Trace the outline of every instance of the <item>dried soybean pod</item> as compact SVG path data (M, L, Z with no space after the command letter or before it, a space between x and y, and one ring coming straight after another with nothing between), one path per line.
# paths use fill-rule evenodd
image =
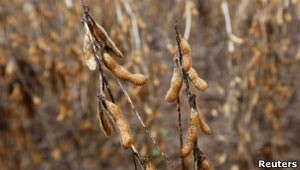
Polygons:
M181 151L181 156L184 157L188 156L190 154L194 147L195 141L197 140L199 129L199 121L197 113L194 108L192 108L190 114L190 122L188 130L187 138Z
M211 135L211 130L209 126L207 124L202 118L200 121L200 127L204 134L209 135Z
M116 46L114 42L112 41L103 27L97 23L95 21L89 14L86 14L86 21L88 24L90 29L96 40L97 41L99 42L100 41L104 43L106 51L110 54L117 57L122 58L124 58L124 56L121 52Z
M104 112L104 111L100 102L98 102L98 111L97 118L99 122L100 127L102 131L106 137L110 136L112 132L112 127L109 120L107 116Z
M182 57L182 66L184 70L184 71L188 72L192 66L191 51L190 45L188 43L182 36L180 39L180 41L182 49L183 56Z
M203 114L199 108L197 105L197 107L198 117L200 125L200 127L203 133L207 135L211 135L211 130L209 126L207 124Z
M173 102L177 99L180 94L181 89L183 84L183 80L182 76L181 71L176 61L174 61L174 66L173 75L172 75L170 87L165 97L165 100L168 102Z
M130 82L136 85L140 86L146 84L147 80L147 78L142 74L137 73L135 74L131 74L130 78Z
M87 32L86 32L84 37L83 44L83 51L85 59L84 59L86 63L86 64L90 70L95 70L96 68L96 63L93 52L92 45L91 41L90 40Z
M147 78L144 75L140 74L133 74L131 73L123 67L116 62L108 53L104 53L103 58L104 65L118 78L125 81L128 81L136 85L143 85L147 82Z
M194 68L191 68L188 73L189 73L189 77L193 84L197 89L201 91L205 91L206 90L208 86L206 82L202 79L201 79L197 73Z
M211 163L206 159L204 159L201 164L200 167L201 170L213 170L213 167Z
M105 103L107 107L107 109L114 119L116 124L117 129L118 128L120 136L122 146L126 149L130 148L132 144L132 140L133 141L131 132L130 127L127 121L124 116L123 116L119 107L113 103L107 100L105 100Z
M98 37L102 37L104 38L100 40L103 40L105 44L105 48L107 52L111 55L121 58L124 58L124 56L121 52L117 47L114 42L110 39L103 27L98 24L97 25L98 28L95 33L97 38L98 35Z

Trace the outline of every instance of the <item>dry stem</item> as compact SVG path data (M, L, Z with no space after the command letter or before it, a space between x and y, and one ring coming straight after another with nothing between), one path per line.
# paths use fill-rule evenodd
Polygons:
M185 11L186 17L185 15L186 19L186 22L184 36L184 38L187 42L188 40L190 35L191 27L191 22L192 18L191 11L191 2L190 0L186 0Z
M196 109L196 100L195 102L196 95L192 93L189 87L189 84L188 73L185 72L182 66L182 58L183 54L182 47L180 39L181 34L180 34L178 26L178 21L176 21L175 28L176 36L176 40L178 48L179 54L179 65L181 69L182 75L185 83L186 89L185 88L186 92L187 96L188 96L190 108L192 108ZM196 139L193 151L194 153L194 169L197 170L197 165L199 158L198 159L198 154L196 154L197 149L198 151L197 145L197 141Z
M178 96L177 100L177 104L178 120L178 124L179 136L180 146L179 153L181 154L181 151L183 146L183 142L182 129L181 114L180 102L180 98ZM185 164L184 159L181 155L181 157L182 170L185 170Z

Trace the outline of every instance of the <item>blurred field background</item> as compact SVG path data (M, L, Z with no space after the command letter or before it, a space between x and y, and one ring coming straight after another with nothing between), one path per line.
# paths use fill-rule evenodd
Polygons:
M193 65L201 76L209 85L208 90L197 95L197 101L204 113L213 132L211 136L199 135L199 145L216 169L242 170L257 169L257 160L291 160L300 162L300 114L300 1L294 0L226 0L185 0L85 0L95 20L105 28L115 43L126 56L126 62L122 64L130 70L143 73L149 77L148 84L142 87L126 86L145 122L151 132L176 169L181 169L180 163L176 105L164 102L164 96L169 86L173 65L172 59L176 51L174 24L178 18L182 35L190 30L189 40L192 50ZM131 152L121 148L117 133L106 139L101 133L96 117L96 97L98 86L97 72L90 71L86 65L82 50L84 32L81 24L82 10L79 0L0 0L0 170L88 170L111 169L115 170L134 169ZM138 150L151 155L154 164L157 169L167 169L165 162L152 144L116 83L114 77L109 76L110 84L117 102L130 123ZM183 132L187 131L188 115L187 98L182 98ZM186 158L186 164L191 170L193 157ZM232 22L226 27L225 19L226 14ZM187 30L186 23L191 18L191 27ZM228 4L228 14L224 9Z

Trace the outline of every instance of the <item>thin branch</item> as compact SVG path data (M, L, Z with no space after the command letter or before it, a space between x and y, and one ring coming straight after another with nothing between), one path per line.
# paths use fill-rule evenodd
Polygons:
M137 166L135 158L135 155L133 151L132 153L132 157L134 164L135 170L137 170Z
M81 3L82 8L84 11L85 14L88 10L86 9L88 9L86 5L85 4L84 0L80 0L80 5Z
M231 21L229 13L228 4L226 0L223 0L222 4L221 5L221 6L225 20L225 25L227 34L229 38L228 43L228 49L230 53L231 51L231 54L234 50L234 44L232 40L230 39L230 35L232 35L232 28ZM231 67L231 65L228 66Z
M228 4L226 0L224 0L221 5L225 20L225 22L226 30L227 34L231 34L232 33L232 29L230 16L229 13Z
M141 47L141 43L139 33L138 26L137 22L136 17L128 1L126 0L122 1L124 2L124 6L126 11L130 17L132 22L132 30L135 43L135 49L140 49Z
M122 24L123 16L120 4L120 1L118 0L113 0L116 11L117 21L120 25Z
M199 158L198 152L199 148L197 146L197 139L194 144L193 154L194 156L194 170L198 170L198 163L200 159Z
M138 118L145 131L152 141L152 142L157 149L160 153L162 157L166 160L167 164L173 169L174 169L169 159L165 154L160 148L159 146L155 140L151 135L150 132L144 123L139 113L136 109L135 106L132 101L126 90L119 79L117 79L119 85L121 89L127 98L127 99L130 104L131 108Z
M183 146L183 140L182 129L181 114L180 102L180 98L178 96L177 101L177 105L178 121L178 128L179 134L180 148L179 153L181 153L181 150ZM182 170L185 170L185 164L184 159L182 156L181 159Z
M132 145L131 148L132 153L134 157L135 158L137 159L139 163L143 170L146 170L145 166L146 168L146 165L144 163L144 159L139 153L135 147L136 146ZM135 160L134 158L134 164L136 169L137 169Z
M184 36L185 40L188 40L190 35L192 18L191 11L191 2L190 0L186 0L185 11L185 15L186 21Z

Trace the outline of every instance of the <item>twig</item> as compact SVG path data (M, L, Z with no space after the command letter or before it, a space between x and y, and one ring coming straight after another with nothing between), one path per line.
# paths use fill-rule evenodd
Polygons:
M226 0L224 0L221 5L225 20L225 22L226 30L227 34L231 34L232 32L231 20L230 17L228 8L228 4Z
M120 25L122 24L123 16L122 11L120 5L120 1L118 0L113 0L116 11L117 20Z
M177 99L177 105L178 121L178 126L179 134L180 148L179 153L181 153L181 150L183 146L183 141L182 130L181 115L180 100L179 96ZM185 164L184 159L181 155L181 160L182 170L185 170Z
M122 1L124 2L124 6L126 11L130 17L132 22L132 30L135 43L135 49L140 49L141 47L141 43L139 33L138 26L135 14L134 14L130 5L128 1L126 0Z
M132 157L134 164L135 170L137 170L137 166L135 158L135 155L133 151L132 153Z
M81 3L82 9L84 10L84 14L86 12L86 8L87 6L85 4L84 0L80 0L80 5Z
M221 5L221 6L225 20L225 25L227 34L229 38L228 41L228 49L231 54L234 50L234 44L232 40L230 39L230 35L232 35L232 28L231 21L229 13L228 4L226 0L223 0L222 4ZM230 62L230 68L231 66L231 60Z
M194 146L195 146L193 150L194 160L194 170L198 170L198 166L199 158L198 152L199 148L197 146L197 141L196 139Z
M131 146L132 154L133 154L136 159L137 157L139 164L140 162L140 166L141 166L143 170L147 170L145 169L146 165L144 163L144 158L142 157L134 146L134 145ZM137 169L135 159L134 160L134 164L136 169Z
M191 2L190 0L186 0L185 11L186 16L184 17L186 18L185 29L184 36L185 40L188 40L190 35L191 27L191 22L192 18L191 11Z
M169 159L165 154L160 148L159 146L155 140L151 135L150 132L144 123L139 113L136 109L135 106L132 101L126 90L119 79L117 79L119 85L121 89L127 98L127 99L130 104L131 108L138 118L145 131L152 141L152 142L157 149L160 153L162 157L166 160L167 164L173 169L174 169Z

